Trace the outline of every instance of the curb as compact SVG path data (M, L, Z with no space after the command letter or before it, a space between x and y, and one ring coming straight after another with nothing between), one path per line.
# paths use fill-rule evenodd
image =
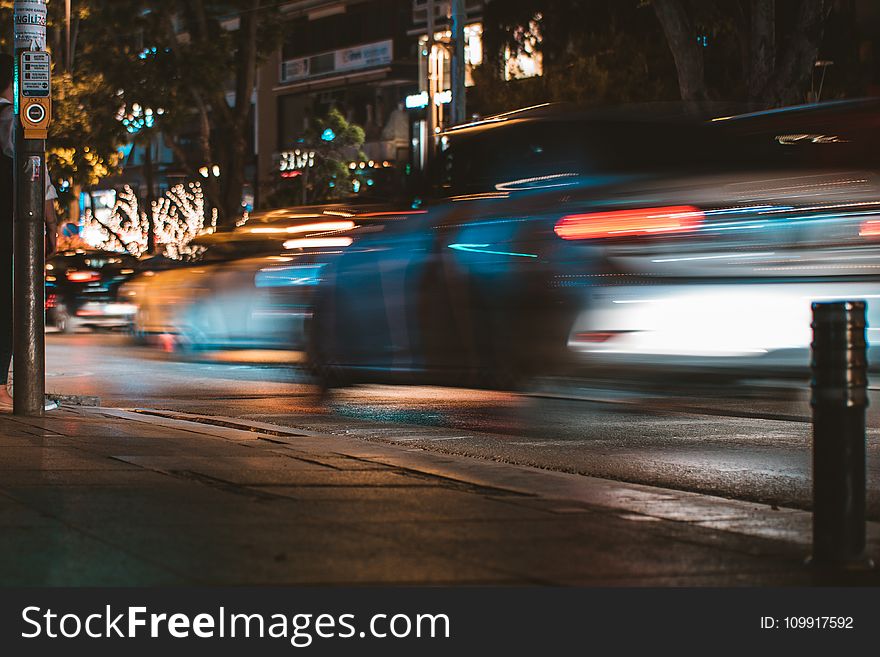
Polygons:
M690 492L622 482L471 457L438 453L423 449L289 428L280 425L222 417L151 409L102 409L101 413L121 419L189 430L231 440L265 440L307 452L333 453L401 468L484 488L561 502L554 512L574 513L592 510L608 512L634 522L665 521L753 538L782 542L803 547L805 557L812 542L812 514L807 511L766 505ZM868 553L880 556L880 522L867 522Z
M100 407L101 403L100 398L96 396L78 395L69 395L48 393L45 397L49 400L56 402L59 406L63 404L87 407Z

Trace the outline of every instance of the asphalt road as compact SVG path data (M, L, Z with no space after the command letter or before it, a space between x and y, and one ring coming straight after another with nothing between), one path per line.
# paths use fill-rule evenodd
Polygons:
M537 383L530 395L431 387L362 386L334 392L330 399L322 399L295 365L296 355L235 352L181 356L130 344L125 336L97 333L47 336L47 390L55 393L99 396L104 406L156 408L250 419L371 440L401 443L414 448L466 455L783 506L810 508L810 427L806 384L801 382L669 382L660 384L545 380ZM872 390L868 438L869 517L880 521L880 395Z

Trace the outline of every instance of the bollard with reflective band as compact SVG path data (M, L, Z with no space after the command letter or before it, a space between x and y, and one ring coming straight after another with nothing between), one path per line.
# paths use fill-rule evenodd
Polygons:
M819 566L857 567L870 564L865 555L866 460L865 419L867 403L866 304L861 301L813 303L812 384L811 404L813 412L813 552L810 563Z

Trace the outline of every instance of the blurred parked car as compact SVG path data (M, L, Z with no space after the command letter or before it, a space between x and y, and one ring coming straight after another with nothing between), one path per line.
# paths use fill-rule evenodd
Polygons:
M581 112L545 106L507 114L445 132L433 174L433 193L420 212L401 222L392 212L381 229L364 235L326 268L309 333L309 354L314 371L326 385L379 381L511 386L534 374L578 366L616 368L625 363L657 365L747 363L753 367L790 363L803 370L808 364L810 302L819 299L880 297L877 274L880 240L880 170L877 145L880 102L854 101L792 108L741 116L716 116L713 120L623 112ZM880 304L869 304L871 324L880 327Z
M46 266L46 323L64 332L73 332L78 327L117 329L127 328L131 323L135 310L134 306L119 298L119 287L135 274L138 268L138 260L131 255L97 250L64 251L48 259Z

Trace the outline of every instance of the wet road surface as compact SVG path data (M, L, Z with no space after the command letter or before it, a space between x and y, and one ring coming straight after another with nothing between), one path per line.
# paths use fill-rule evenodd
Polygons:
M439 451L784 506L809 508L811 427L807 385L803 382L664 382L663 386L603 381L539 381L528 394L431 387L363 386L336 391L324 400L295 364L296 354L234 353L180 355L132 345L125 336L105 333L48 334L47 339L47 390L55 393L98 396L104 406L155 408L246 419ZM868 438L869 517L880 518L880 401L872 390Z

